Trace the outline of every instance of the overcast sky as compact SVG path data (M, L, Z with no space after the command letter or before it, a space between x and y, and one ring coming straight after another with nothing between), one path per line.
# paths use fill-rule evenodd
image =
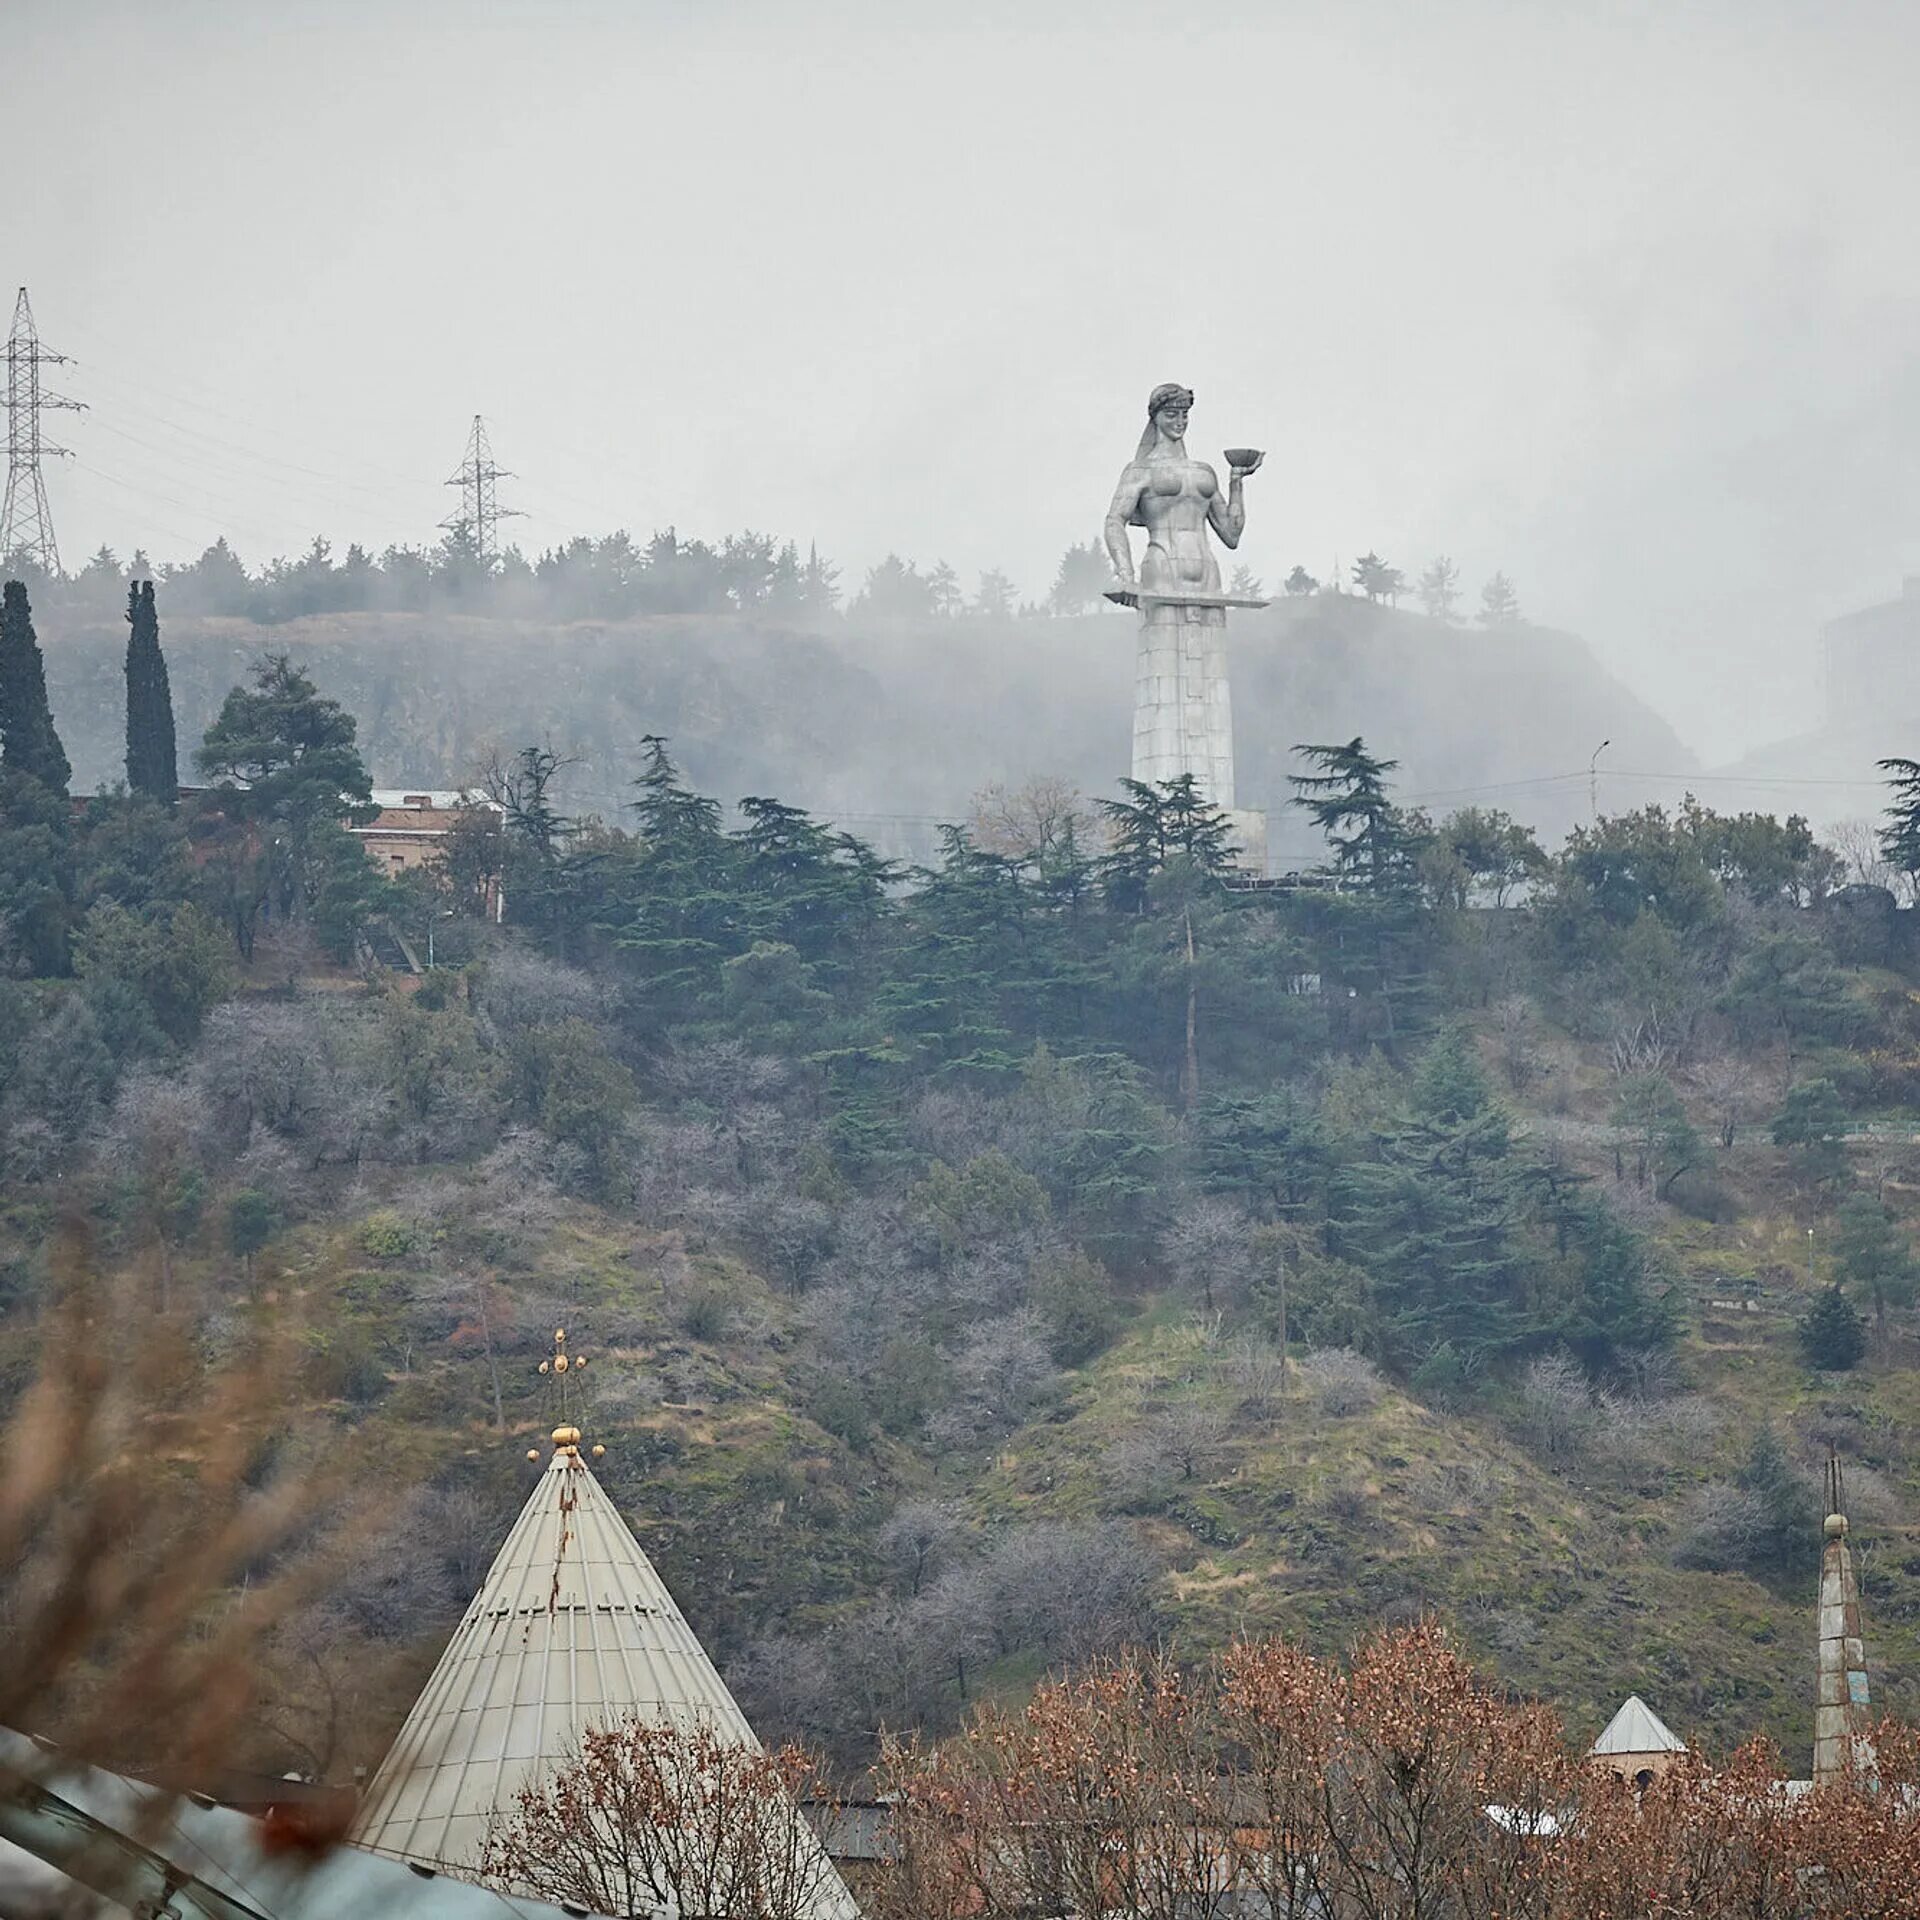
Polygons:
M1039 598L1066 543L1093 537L1156 381L1195 387L1194 449L1264 445L1244 552L1271 584L1298 560L1320 575L1371 546L1409 571L1449 551L1472 587L1504 567L1532 616L1581 631L1710 758L1808 724L1818 622L1920 573L1920 249L1914 242L1920 6L1823 4L1123 4L493 4L11 0L5 35L10 176L0 276L29 284L45 341L76 356L64 382L92 411L54 424L78 455L49 476L67 565L100 543L177 558L225 531L249 561L307 543L432 539L472 413L485 413L530 552L571 531L762 528L820 543L854 582L883 553L1002 568Z

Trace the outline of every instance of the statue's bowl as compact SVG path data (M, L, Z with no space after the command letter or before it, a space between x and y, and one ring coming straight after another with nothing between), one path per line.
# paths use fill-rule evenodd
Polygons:
M1261 457L1261 450L1246 448L1230 448L1225 450L1224 457L1231 469L1244 470L1254 465Z

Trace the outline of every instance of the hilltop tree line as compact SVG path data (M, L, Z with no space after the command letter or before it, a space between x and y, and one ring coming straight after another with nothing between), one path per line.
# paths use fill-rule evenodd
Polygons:
M249 568L222 537L192 561L155 566L143 551L126 561L103 545L76 574L56 578L16 568L33 595L51 612L106 614L118 606L130 581L158 582L177 616L242 618L264 625L335 613L438 611L511 618L613 621L648 614L757 614L809 622L846 614L880 619L1066 617L1099 610L1114 579L1106 550L1097 540L1068 546L1045 592L1024 595L1006 571L983 569L969 586L944 559L926 567L892 552L867 571L856 589L843 588L840 568L811 547L749 529L710 542L681 536L671 525L640 542L624 529L602 537L576 536L531 558L512 546L490 561L479 552L468 529L457 527L435 547L390 546L376 554L355 542L341 554L317 535L306 551ZM1420 576L1417 591L1423 612L1451 623L1459 598L1457 568L1442 556ZM1403 573L1370 551L1350 568L1353 591L1393 605L1408 588ZM1521 615L1511 582L1496 573L1484 588L1478 620L1487 625L1515 624ZM1288 597L1318 593L1321 581L1297 564L1282 583ZM1228 583L1236 597L1262 598L1264 585L1242 565Z

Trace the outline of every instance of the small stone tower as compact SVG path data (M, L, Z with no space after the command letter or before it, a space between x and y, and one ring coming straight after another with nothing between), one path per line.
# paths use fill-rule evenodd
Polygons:
M1818 1607L1818 1656L1813 1777L1815 1785L1843 1779L1851 1767L1870 1762L1871 1751L1866 1735L1869 1712L1869 1696L1857 1579L1849 1543L1842 1472L1837 1450L1830 1450L1825 1476L1825 1520Z
M1684 1744L1638 1695L1629 1696L1588 1752L1591 1761L1643 1791L1671 1767L1687 1750Z

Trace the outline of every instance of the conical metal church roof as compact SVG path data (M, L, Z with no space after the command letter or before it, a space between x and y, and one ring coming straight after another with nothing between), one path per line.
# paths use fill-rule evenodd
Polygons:
M1638 1695L1630 1695L1589 1750L1594 1756L1651 1754L1663 1752L1684 1753L1685 1745Z
M512 1811L515 1793L542 1769L572 1759L580 1731L633 1717L651 1724L705 1725L744 1746L757 1746L753 1731L644 1552L581 1455L577 1430L565 1426L555 1432L556 1451L372 1782L349 1838L359 1847L456 1874L476 1872L491 1816ZM858 1909L836 1880L817 1904L818 1920L857 1920Z

